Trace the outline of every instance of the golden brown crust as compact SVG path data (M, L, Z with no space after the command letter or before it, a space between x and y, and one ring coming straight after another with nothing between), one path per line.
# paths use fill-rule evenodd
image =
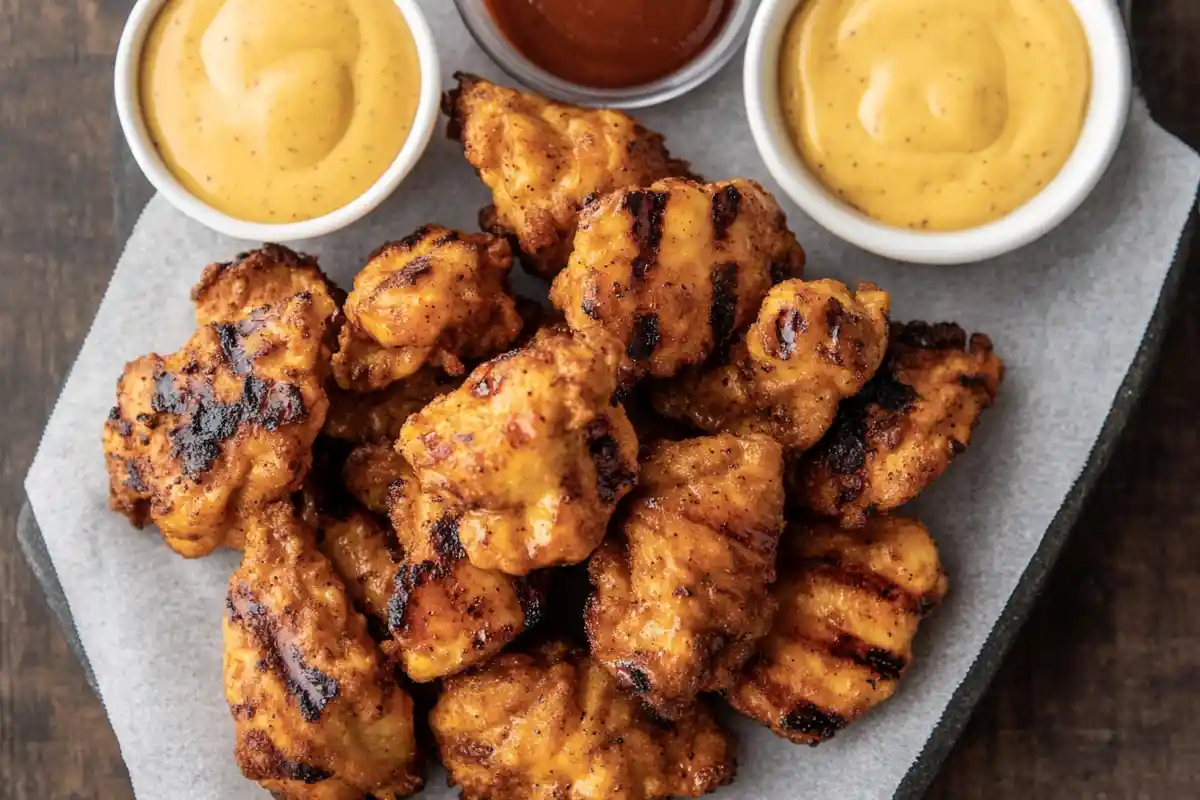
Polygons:
M721 728L703 703L672 724L657 720L619 689L614 679L583 652L553 642L530 653L505 653L483 668L449 679L430 719L441 757L464 800L651 800L675 796L698 797L732 780L735 768L735 744L732 734Z
M117 386L117 402L105 424L103 441L109 475L111 505L138 525L154 521L171 547L186 557L204 556L219 545L241 547L242 528L263 504L282 499L299 487L311 464L311 446L325 419L328 402L323 387L327 365L322 341L328 319L310 293L301 293L275 306L262 307L240 321L205 325L177 352L164 357L152 353L128 364Z
M377 442L354 447L341 470L347 490L373 514L354 508L340 515L321 514L322 547L350 588L350 593L390 637L380 646L414 682L426 683L486 661L538 620L542 598L539 582L471 566L456 537L460 510L440 496L422 493L410 466L390 445ZM388 516L392 527L385 527L379 520Z
M621 112L607 109L583 109L497 85L472 75L457 72L458 87L444 96L443 109L449 118L448 135L462 143L465 157L492 191L495 204L480 213L481 226L494 234L514 237L521 250L523 266L542 277L551 278L566 264L575 232L577 214L589 196L628 186L644 186L666 176L687 174L687 164L670 159L660 134L649 131Z
M902 505L939 477L953 459L965 449L982 412L994 402L1005 369L993 351L991 341L983 334L968 335L954 323L911 322L905 325L893 324L885 363L860 394L843 402L832 427L818 445L801 457L789 474L790 496L819 513L839 518L844 526L861 526L872 511L884 512Z
M814 445L832 424L840 401L859 392L881 364L887 345L889 297L871 283L861 283L854 293L837 281L825 279L807 282L790 279L771 288L753 324L732 348L728 362L687 370L675 380L655 387L654 400L657 410L670 417L687 421L706 432L726 431L769 434L789 451L802 451Z
M486 234L467 234L428 224L400 241L387 243L375 252L357 276L345 305L346 322L339 337L339 349L333 359L334 375L340 388L357 391L375 391L414 374L427 363L455 376L465 372L464 362L484 358L505 349L519 334L523 324L508 290L507 280L511 264L511 249L505 240Z
M458 540L460 509L439 495L423 492L410 472L393 487L390 517L406 554L396 574L388 609L388 626L396 646L390 651L410 678L421 683L451 675L488 660L530 626L536 624L543 598L537 579L513 577L498 571L478 568L469 561Z
M386 624L388 604L392 595L395 575L402 560L401 549L393 534L378 522L374 516L359 509L351 509L343 519L325 515L320 518L320 549L344 582L349 596L377 623Z
M196 307L197 325L234 322L248 317L252 311L265 306L274 306L298 294L307 293L312 296L316 313L328 320L329 326L335 332L340 323L340 308L345 299L345 292L334 285L320 269L316 258L277 244L265 244L261 248L238 254L233 261L209 264L192 290L191 297Z
M396 684L367 632L365 619L354 609L343 584L317 549L312 531L294 518L289 505L273 504L248 529L244 561L230 581L227 616L224 621L224 684L236 731L235 757L244 774L278 796L289 798L407 796L420 788L423 782L414 733L412 701Z
M616 385L617 354L608 342L585 342L560 329L543 329L527 347L498 357L476 369L461 388L436 400L405 423L397 448L414 467L424 491L444 496L464 509L457 532L473 565L523 576L535 569L585 560L599 543L616 503L631 489L637 474L637 441L622 407L611 402Z
M687 365L699 364L715 353L723 357L736 334L751 323L776 274L800 276L805 257L776 201L758 184L741 178L707 185L672 177L641 188L626 188L600 197L583 208L568 267L554 281L550 299L574 331L603 332L614 337L625 354L621 364L624 384L646 375L668 378Z
M913 656L911 646L920 618L938 604L948 591L936 546L921 523L908 517L870 517L865 527L853 530L840 529L835 522L815 518L789 525L779 549L778 580L772 589L778 605L773 625L735 687L726 694L733 708L768 725L776 734L799 744L819 744L874 706L890 697Z
M623 511L621 525L590 558L589 571L595 589L585 616L593 657L664 718L677 719L691 708L698 693L727 689L768 628L775 608L767 587L774 581L776 547L783 524L782 449L768 436L724 434L676 442L660 442L642 465L639 485Z

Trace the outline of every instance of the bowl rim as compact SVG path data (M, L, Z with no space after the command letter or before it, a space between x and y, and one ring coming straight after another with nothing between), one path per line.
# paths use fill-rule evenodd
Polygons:
M460 18L477 45L510 78L549 98L582 106L629 110L643 108L667 102L691 91L707 81L731 61L746 39L760 0L732 0L732 7L724 28L695 58L673 73L645 85L616 89L593 88L563 79L536 65L513 46L501 32L481 0L454 0Z
M778 99L778 57L788 22L802 0L763 0L750 31L745 55L744 94L748 119L755 144L769 171L785 192L809 217L836 236L869 252L901 261L928 264L960 264L981 261L1015 250L1043 236L1076 210L1101 179L1116 152L1127 121L1132 93L1131 61L1126 30L1117 5L1110 0L1069 0L1083 26L1092 65L1087 112L1075 148L1055 177L1030 200L998 220L960 231L944 232L915 231L875 221L833 196L804 163L786 128Z
M318 217L289 223L266 223L243 220L219 211L190 192L166 166L152 141L142 113L139 86L142 48L151 26L167 0L137 0L127 20L118 44L114 70L114 98L120 125L134 159L149 182L179 211L215 231L238 239L285 242L318 237L348 226L374 210L397 188L421 158L432 137L440 113L441 69L435 38L425 16L416 0L393 0L404 17L415 43L421 75L418 104L408 136L393 161L375 183L346 205Z

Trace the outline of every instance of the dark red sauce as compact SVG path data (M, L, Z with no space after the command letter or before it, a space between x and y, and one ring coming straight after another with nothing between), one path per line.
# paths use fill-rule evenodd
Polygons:
M646 84L676 72L699 55L721 31L729 16L732 0L485 0L485 5L503 34L517 50L539 67L565 80L595 88L624 88Z

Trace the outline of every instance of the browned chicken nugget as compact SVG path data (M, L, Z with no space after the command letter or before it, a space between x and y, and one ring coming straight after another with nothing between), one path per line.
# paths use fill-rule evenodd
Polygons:
M224 621L224 684L236 731L235 757L244 774L278 797L297 800L407 796L419 789L423 781L415 742L412 700L397 685L367 632L365 619L353 607L343 584L317 546L312 531L293 517L287 503L269 506L248 529L244 560L229 582L228 615Z
M735 737L721 727L703 703L672 724L656 719L620 689L614 679L582 651L553 642L530 653L505 653L484 667L447 680L430 719L440 754L453 783L461 787L463 800L653 800L675 796L699 797L732 780L735 769Z
M348 594L366 614L382 627L386 625L388 606L392 594L395 576L403 557L401 547L391 532L377 521L375 516L354 507L343 519L327 515L320 518L320 551L328 558L338 575L343 579Z
M262 248L238 254L234 261L208 264L191 293L196 309L196 318L199 325L235 322L249 316L251 312L264 306L274 306L298 294L308 293L312 296L316 313L329 321L331 331L340 325L340 308L346 293L334 285L319 268L317 259L277 244L265 244Z
M583 208L568 267L555 279L550 297L574 331L602 332L615 337L623 351L623 383L628 383L648 374L660 378L673 376L684 366L701 363L714 353L725 354L735 334L751 323L775 276L800 277L805 257L776 201L760 185L740 178L706 185L683 179L665 179L644 188L626 188L598 198Z
M706 432L755 432L770 435L788 450L799 451L812 447L832 424L840 401L859 392L881 364L887 346L889 297L871 283L860 283L854 293L837 281L825 279L808 282L793 279L772 287L747 333L732 347L729 359L724 363L687 370L675 380L655 386L654 405L664 415L687 421Z
M639 483L624 511L622 522L590 559L589 572L595 590L584 616L593 657L664 718L677 719L691 708L699 692L724 690L733 684L738 672L770 625L774 606L767 587L774 581L776 548L783 523L783 455L779 444L764 435L722 435L658 444L642 464Z
M494 84L473 75L456 73L457 89L446 94L442 109L449 118L448 135L462 143L466 158L493 193L494 205L482 210L479 221L484 229L517 239L525 268L548 279L565 266L574 236L578 211L588 196L628 186L641 186L671 175L686 175L687 164L670 159L660 135L646 129L628 116L616 110L579 108Z
M894 693L898 679L913 659L911 645L921 617L935 607L947 593L947 580L941 568L936 546L923 524L909 517L871 517L864 528L843 531L833 521L814 519L788 525L779 549L778 580L772 589L778 605L773 625L737 685L726 694L733 708L768 725L778 735L800 744L818 744Z
M424 367L412 375L381 390L373 392L355 392L342 390L331 382L327 389L330 405L323 433L334 438L351 442L394 442L408 416L424 407L435 398L456 388L462 383L461 377L450 376L435 367Z
M487 357L505 349L520 334L522 322L506 284L511 266L511 251L507 241L485 234L467 234L428 224L400 241L389 243L376 250L356 278L345 305L346 322L339 335L339 350L333 357L334 374L340 388L361 391L374 391L414 374L426 363L456 376L466 371L463 362Z
M397 448L413 466L424 490L453 500L464 509L457 532L473 565L521 576L537 568L581 562L598 546L616 504L629 490L637 477L637 439L621 405L613 404L618 354L608 340L585 342L560 329L542 329L528 346L496 358L476 369L461 388L436 400L405 423Z
M312 294L305 292L274 306L262 307L238 322L209 324L199 329L180 351L164 357L152 353L128 364L117 385L117 402L104 426L103 443L110 478L110 504L138 526L153 521L170 547L186 557L204 556L219 545L241 547L244 522L266 503L282 499L299 488L312 462L312 444L324 422L328 402L323 387L328 367L321 343L327 319Z
M458 540L460 510L439 495L424 492L410 475L393 486L391 518L406 554L396 574L388 609L388 625L396 647L391 651L411 680L425 682L460 672L468 667L488 661L514 638L537 623L542 603L542 590L536 577L514 577L498 571L476 567L468 559Z
M969 336L956 324L914 322L892 325L886 362L859 395L842 402L833 425L819 444L800 458L789 472L790 496L821 514L840 518L842 525L853 528L864 524L868 512L892 510L909 501L942 474L951 461L965 449L982 412L993 403L1005 371L987 336L978 333Z
M390 636L380 647L417 683L429 682L487 660L539 619L542 595L541 583L471 566L457 540L458 508L436 495L422 493L410 466L387 444L369 443L354 448L342 468L348 490L374 515L355 509L321 516L322 548L346 582L351 594ZM380 523L381 514L390 517L391 529Z

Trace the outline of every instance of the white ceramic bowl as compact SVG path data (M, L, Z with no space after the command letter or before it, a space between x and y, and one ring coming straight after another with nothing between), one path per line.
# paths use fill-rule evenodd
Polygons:
M705 82L730 61L745 39L748 27L759 0L734 0L725 25L709 45L690 62L675 72L651 83L622 89L604 89L584 86L563 79L539 67L523 55L505 38L482 0L454 0L461 18L478 45L511 77L544 96L583 106L628 109L641 108L665 102L688 92Z
M396 189L420 158L429 142L438 119L441 90L440 63L433 34L416 0L394 0L404 17L415 41L421 72L421 82L418 106L409 135L393 162L378 180L353 202L322 216L298 222L278 224L245 221L223 213L197 198L180 183L164 164L148 133L141 111L139 87L139 72L142 47L149 30L165 0L138 0L129 17L119 42L115 65L115 101L122 130L137 163L151 184L179 210L210 228L227 235L248 240L283 242L317 237L345 227L371 212Z
M840 238L870 252L902 261L935 264L956 264L984 260L1021 247L1045 234L1078 208L1103 175L1117 147L1127 119L1131 90L1129 47L1123 23L1114 0L1072 0L1089 44L1092 76L1089 103L1079 140L1060 172L1036 196L998 221L957 232L920 232L879 223L837 199L806 166L790 136L780 108L778 86L780 49L789 22L802 0L763 0L750 31L745 57L744 88L747 111L755 143L770 172L786 192L813 220Z

